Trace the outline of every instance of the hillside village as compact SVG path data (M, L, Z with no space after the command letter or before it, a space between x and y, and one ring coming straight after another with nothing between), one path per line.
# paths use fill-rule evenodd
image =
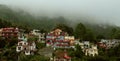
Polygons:
M0 61L120 61L120 10L120 0L68 0L0 0Z
M99 53L100 49L102 49L106 50L105 51L105 52L110 49L119 46L120 42L120 40L118 39L101 39L100 41L96 42L95 43L88 40L81 40L81 38L77 38L77 40L74 35L70 35L66 32L58 28L56 28L52 30L47 33L40 33L40 30L34 29L32 30L28 33L23 32L26 30L22 29L13 27L9 27L7 28L1 28L0 31L0 35L3 39L7 39L9 43L13 43L10 41L14 41L11 39L16 38L15 50L17 50L14 52L21 54L25 54L23 55L29 56L38 54L42 56L48 57L48 60L51 61L73 61L71 60L75 57L71 56L70 57L69 51L71 50L76 51L81 51L81 53L79 54L79 52L76 54L87 56L85 57L95 57L101 54ZM41 44L45 45L41 48L40 49L40 44L43 45ZM1 53L3 51L1 50L0 50ZM18 54L18 58L20 59L19 56Z

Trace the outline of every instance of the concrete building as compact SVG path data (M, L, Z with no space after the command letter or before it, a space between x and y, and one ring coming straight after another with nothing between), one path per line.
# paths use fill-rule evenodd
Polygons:
M38 42L45 43L45 33L39 33L39 37Z
M56 29L52 31L46 35L46 46L51 46L55 48L74 48L74 36L70 36L66 33L68 32L65 32L60 29Z
M98 52L97 45L93 46L95 45L92 45L91 48L88 48L84 50L85 55L88 56L92 56L95 57L93 56L98 55Z
M30 33L31 34L37 36L39 36L39 32L40 30L33 29Z
M38 42L45 43L45 33L40 33L40 30L33 29L30 33L30 35L35 36L39 37L38 38Z
M17 45L16 50L18 52L24 52L26 56L27 55L31 55L35 53L34 52L36 51L36 46L35 42L31 42L23 41L19 41Z
M9 28L3 28L0 30L1 32L1 36L6 38L13 37L18 37L19 30L20 29L11 27Z

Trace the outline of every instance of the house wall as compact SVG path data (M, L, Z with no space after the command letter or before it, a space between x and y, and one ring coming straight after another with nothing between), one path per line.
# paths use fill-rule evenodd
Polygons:
M14 37L18 37L19 29L18 28L14 28L10 27L12 28L2 28L2 36L5 37L12 37L10 36Z
M29 43L24 41L20 41L20 43L19 41L16 47L16 51L19 52L24 52L26 56L27 55L33 54L32 51L33 53L36 49L36 45L35 42L32 42L32 44ZM20 49L19 50L19 48L20 48Z
M48 33L48 35L46 36L46 41L50 41L50 43L46 42L47 44L45 45L50 46L50 45L53 46L54 48L70 48L71 45L73 46L73 43L74 43L74 36L68 36L68 34L66 32L63 32L62 30L58 29L55 30L49 33ZM49 44L51 44L49 45ZM53 45L52 45L53 44Z

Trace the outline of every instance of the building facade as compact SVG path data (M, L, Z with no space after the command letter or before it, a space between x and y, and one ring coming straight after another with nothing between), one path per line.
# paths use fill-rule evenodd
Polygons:
M19 31L19 29L18 28L14 28L10 27L11 28L2 28L1 31L1 36L6 38L13 37L18 37Z
M30 35L35 36L39 37L38 38L38 42L45 43L45 33L40 33L40 30L33 29L30 33Z
M31 42L23 41L19 41L17 45L16 50L18 52L24 52L26 56L27 55L33 55L36 50L36 46L35 42Z
M55 48L70 48L71 46L71 49L74 45L74 36L70 36L66 33L68 32L64 32L60 29L56 29L52 31L46 35L46 46L51 46Z
M91 48L86 48L84 51L85 55L88 56L92 56L95 57L93 56L98 55L98 52L97 45L92 45Z

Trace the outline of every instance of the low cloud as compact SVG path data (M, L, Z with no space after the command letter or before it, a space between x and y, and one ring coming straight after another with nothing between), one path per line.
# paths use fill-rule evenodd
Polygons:
M47 16L51 17L62 16L68 18L72 19L71 20L75 19L77 20L75 21L80 21L76 19L82 19L81 18L89 22L98 23L110 23L120 26L120 16L119 18L120 14L120 10L119 5L120 7L120 1L118 0L11 0L13 1L9 0L1 0L0 3L1 4L8 5L10 7L14 8L18 8L26 11L35 16Z

